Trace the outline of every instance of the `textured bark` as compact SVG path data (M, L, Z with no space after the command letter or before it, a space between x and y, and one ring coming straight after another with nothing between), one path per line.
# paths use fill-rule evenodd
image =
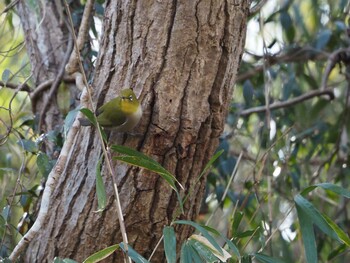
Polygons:
M111 132L109 140L111 144L121 143L139 150L159 161L167 169L174 174L186 189L186 193L192 186L194 190L185 206L185 214L180 218L193 220L198 213L205 184L205 178L195 185L196 179L216 149L219 137L222 132L244 43L249 1L112 1L107 2L104 23L104 35L94 78L94 96L99 104L115 95L124 87L133 87L142 101L144 116L141 122L133 134L124 135ZM38 236L30 244L25 255L25 262L42 262L51 261L54 256L71 258L80 261L106 246L122 242L114 203L111 181L105 176L109 200L107 209L101 213L95 213L97 206L95 190L95 176L96 166L101 154L101 146L93 128L81 128L52 198L49 218ZM150 255L161 236L163 227L169 224L175 215L177 206L176 196L169 186L159 176L141 169L116 163L115 166L128 237L133 248L146 257ZM175 229L180 243L192 232L190 228L180 227ZM164 256L161 247L154 257L152 262L162 262ZM120 254L114 256L114 262L121 262Z
M22 24L23 30L25 34L27 51L29 55L32 69L32 77L35 87L48 80L53 80L57 75L67 48L68 36L68 31L63 22L53 1L46 2L38 2L38 5L31 5L26 1L19 1L17 8ZM57 107L56 103L50 103L47 109L45 118L43 120L43 124L46 131L55 129L55 126L62 123L62 117ZM39 118L40 110L48 97L50 84L47 89L40 93L33 103L33 110ZM55 102L54 97L51 101Z

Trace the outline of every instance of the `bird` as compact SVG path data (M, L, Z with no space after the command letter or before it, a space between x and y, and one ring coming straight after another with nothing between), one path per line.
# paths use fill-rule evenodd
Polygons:
M130 131L137 125L140 120L142 116L142 108L140 103L132 89L123 89L119 96L109 101L96 110L97 121L102 127L120 132L126 132ZM86 118L80 118L79 121L82 126L90 126L93 124Z

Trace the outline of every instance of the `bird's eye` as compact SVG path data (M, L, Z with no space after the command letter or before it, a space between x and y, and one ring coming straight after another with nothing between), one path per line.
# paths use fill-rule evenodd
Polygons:
M133 101L133 98L131 94L128 98L130 101Z

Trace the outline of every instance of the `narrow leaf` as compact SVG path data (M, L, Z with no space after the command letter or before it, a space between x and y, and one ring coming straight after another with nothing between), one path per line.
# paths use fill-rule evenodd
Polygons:
M316 263L318 262L317 255L316 243L313 226L312 222L306 213L298 205L296 206L300 227L303 241L306 257L308 263Z
M164 242L164 247L166 258L168 263L176 263L176 238L175 234L174 229L175 228L167 226L163 228Z
M96 166L96 191L98 203L98 211L96 212L100 212L104 210L105 209L107 200L105 187L103 181L101 174L101 160L99 160Z
M176 184L175 186L175 181L179 184L182 189L184 189L174 176L157 162L151 158L146 155L131 148L119 145L113 145L111 148L112 150L121 154L123 155L121 156L114 157L115 159L131 164L154 172L158 174L165 179L174 190L177 191Z
M336 185L329 183L320 183L315 185L324 188L322 189L329 190L335 193L343 196L347 198L350 198L350 191L337 185Z
M95 127L96 125L96 120L95 116L91 110L86 108L84 108L80 109L80 110Z
M151 263L146 259L144 258L132 248L128 245L128 250L127 252L129 257L136 263ZM124 243L122 241L120 244L120 249L121 247L123 251L126 252Z
M350 240L347 234L333 221L326 215L324 214L322 214L325 219L326 220L328 224L333 230L337 235L341 241L349 247L350 247Z
M214 154L208 162L205 167L201 173L199 177L200 178L204 175L205 175L207 171L211 168L214 162L223 154L224 150L223 149L219 151Z
M181 248L180 261L180 263L192 263L191 250L189 245L188 242L184 242Z
M329 225L322 215L313 205L313 204L300 195L296 195L294 199L297 207L302 210L304 215L308 216L312 223L316 224L321 230L322 231L329 236L334 239L340 241L339 237L337 235L334 231Z
M106 258L115 252L119 247L119 246L120 245L116 244L101 250L95 253L84 260L83 263L93 263L98 262Z

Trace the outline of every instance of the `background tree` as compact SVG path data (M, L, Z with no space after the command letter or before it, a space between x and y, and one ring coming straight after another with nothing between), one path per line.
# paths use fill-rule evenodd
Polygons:
M270 262L279 258L284 262L349 262L349 245L349 138L348 22L350 5L345 1L301 0L282 1L252 1L250 8L246 44L224 132L221 136L223 119L233 83L244 32L248 3L237 1L216 7L202 1L198 3L133 3L107 2L99 59L95 62L96 51L84 31L79 30L79 48L85 70L92 80L94 102L100 105L126 86L132 86L140 96L145 112L143 120L133 134L121 136L112 132L109 136L110 142L131 146L154 158L175 175L192 195L190 201L185 203L183 219L194 219L198 211L205 178L196 185L196 179L215 149L220 135L218 154L223 148L224 153L216 160L207 180L205 196L197 222L211 226L232 240L237 249L231 246L232 260ZM1 89L0 99L4 98L1 121L4 125L0 158L3 195L1 204L4 208L0 220L3 255L8 255L20 238L15 226L25 211L30 219L36 215L32 200L37 200L39 186L36 171L46 177L60 152L53 178L57 178L58 186L47 183L54 197L48 218L36 237L45 240L51 237L56 241L42 244L34 239L27 250L26 259L33 260L39 244L49 252L40 259L57 255L82 260L105 245L97 239L102 236L108 245L120 242L111 183L106 168L102 169L108 194L107 209L100 213L94 213L97 209L95 180L101 148L96 129L71 127L69 135L56 128L70 109L66 123L73 119L76 95L75 86L55 86L55 79L63 63L58 63L54 70L49 67L69 53L69 27L64 6L42 8L28 3L25 7L37 16L21 16L33 23L25 29L27 44L34 46L29 53L39 51L33 62L41 72L28 79L28 85L15 85L26 81L17 71L28 77L28 73L2 61L2 80L9 88L18 89L40 96L72 98L69 105L49 104L46 118L41 118L42 137L36 134L40 120L32 121L25 92L14 93L8 89ZM120 192L130 243L142 255L149 256L158 240L164 225L169 225L178 207L176 195L162 178L148 171L118 163L117 167ZM45 32L45 18L52 17L54 28L62 31L52 34L48 46L63 42L61 49L52 51L40 50L41 42L36 41L40 31ZM83 23L82 14L87 8L71 3L72 18L77 32L80 24L89 24L90 38L94 36L96 22L91 16ZM186 248L200 246L193 239L183 241L194 228L180 228L175 224L178 245ZM6 38L6 54L20 56L18 41L9 43ZM211 261L208 250L201 247L203 253L183 249L182 257L187 253ZM165 256L160 245L151 261L157 262ZM13 24L12 9L5 9L7 25ZM25 222L33 223L24 216L18 231L25 233ZM36 116L40 115L45 99L37 102ZM80 74L62 77L65 84L71 85L72 78ZM45 78L35 82L41 74L46 74L51 82L45 87ZM100 4L95 4L95 19L102 14ZM59 206L59 200L66 200L71 206ZM58 52L45 65L45 57ZM191 191L191 185L199 186ZM10 27L9 33L17 27Z

